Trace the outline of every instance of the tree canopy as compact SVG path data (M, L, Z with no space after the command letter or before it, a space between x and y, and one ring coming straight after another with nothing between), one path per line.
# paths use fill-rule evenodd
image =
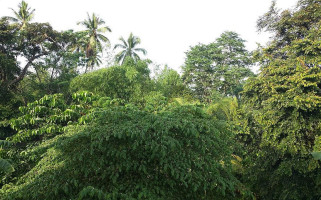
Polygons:
M210 102L212 93L216 91L227 96L239 96L239 93L242 89L242 85L245 79L253 74L249 68L251 64L251 57L249 52L245 49L244 40L240 38L238 34L234 32L224 32L216 41L208 45L202 44L197 45L191 48L191 50L186 53L185 65L183 67L183 81L192 88L197 97Z
M320 136L320 106L321 101L320 78L321 74L320 67L320 51L318 50L320 42L320 1L299 1L297 9L284 11L280 14L271 9L265 16L278 16L278 18L264 18L259 21L259 28L264 25L275 34L270 46L262 50L261 55L262 66L261 71L257 78L252 79L244 86L244 108L248 113L248 123L252 125L250 131L251 137L246 145L250 146L249 171L255 178L251 176L254 189L264 199L314 199L320 196L319 184L320 170L319 161L313 159L311 155ZM261 189L268 186L269 191ZM319 16L319 20L316 20L315 16ZM287 181L291 179L291 186ZM303 19L309 19L305 23Z

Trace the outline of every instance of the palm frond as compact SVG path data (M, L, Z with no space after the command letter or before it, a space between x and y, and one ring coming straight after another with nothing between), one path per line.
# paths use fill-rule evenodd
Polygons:
M124 60L125 56L126 58L126 52L127 54L126 50L124 50L120 52L116 55L115 59L117 63L122 64L123 64Z
M97 32L105 33L106 32L111 32L111 29L107 26L105 27L104 27L97 29Z
M131 32L127 40L128 45L131 49L133 46L133 35Z
M138 55L138 53L137 55L134 51L132 54L132 56L135 62L136 62L141 59L140 58Z
M132 41L132 46L133 48L137 45L141 43L141 41L139 37L133 36Z
M116 50L114 49L119 48L126 49L127 47L121 44L116 44L113 49Z
M97 41L97 44L96 44L99 52L102 52L103 48L101 42L99 41Z
M19 20L13 17L7 16L4 18L6 19L13 22L18 22Z
M27 22L31 21L33 19L34 15L35 14L30 14L26 19Z
M13 12L16 17L15 19L18 21L21 20L21 17L18 12L17 13L14 9L10 8Z
M97 36L99 40L103 40L101 41L108 43L109 44L110 43L109 39L105 36L101 34L98 34Z
M118 39L122 41L124 46L126 46L127 49L128 45L124 38L122 37L121 37Z
M147 51L145 49L141 48L134 48L133 50L138 52L142 52L145 56L147 53Z
M85 25L85 22L83 21L79 21L81 22L77 22L77 25Z

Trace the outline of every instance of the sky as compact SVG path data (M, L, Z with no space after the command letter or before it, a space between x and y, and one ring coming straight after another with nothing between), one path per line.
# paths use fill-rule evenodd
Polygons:
M142 39L140 47L147 49L147 58L160 65L166 65L181 72L180 67L184 64L185 54L191 47L200 43L207 44L214 41L225 31L233 31L239 34L241 38L247 41L245 44L248 50L253 50L257 47L257 43L264 44L268 41L269 33L258 33L256 29L256 22L258 18L268 11L272 0L156 0L57 0L26 0L30 7L35 9L35 13L34 22L49 22L55 29L59 31L71 29L76 30L82 30L81 26L76 23L87 18L87 13L91 14L93 12L105 21L107 26L111 28L113 32L105 34L111 40L111 47L119 42L119 37L122 36L126 39L131 32ZM16 10L21 0L0 0L0 16L13 16L12 8ZM282 9L294 8L296 4L297 0L277 0L277 6Z

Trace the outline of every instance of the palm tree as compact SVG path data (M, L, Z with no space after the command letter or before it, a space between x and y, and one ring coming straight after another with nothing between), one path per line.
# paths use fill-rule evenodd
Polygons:
M102 52L103 48L102 42L108 43L109 45L109 39L101 33L110 32L111 32L111 30L108 26L100 27L98 27L106 23L105 22L105 21L98 17L93 13L91 18L87 12L87 19L83 21L78 23L79 26L79 24L85 26L86 30L82 32L85 33L85 39L84 37L85 42L85 46L81 47L86 53L87 63L86 70L86 72L88 67L93 68L95 64L99 63L97 62L93 62L93 60L99 60L98 55L99 52Z
M97 65L97 66L101 64L102 62L100 58L102 57L98 54L96 52L95 54L87 58L87 65L89 66L93 66ZM87 68L86 71L84 72L87 72Z
M15 17L7 17L8 19L12 21L20 24L20 30L26 29L25 28L29 22L33 19L34 15L34 13L35 9L31 9L26 2L22 0L22 1L18 6L19 10L17 11L11 8L11 9L14 13Z
M116 44L114 47L114 49L119 48L124 49L118 53L115 58L117 63L123 64L124 61L126 57L130 57L134 59L135 62L139 60L140 60L140 58L136 52L142 52L145 56L147 53L147 51L145 49L141 48L135 48L135 46L141 43L141 42L140 38L135 36L131 33L130 33L129 37L126 42L123 37L120 37L119 40L123 43L121 44Z

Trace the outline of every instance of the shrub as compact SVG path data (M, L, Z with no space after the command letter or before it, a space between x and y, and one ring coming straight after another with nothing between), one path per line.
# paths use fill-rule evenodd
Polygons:
M194 106L184 106L172 107L156 114L138 110L133 106L112 106L89 114L92 121L85 125L71 125L67 127L64 133L41 144L35 151L42 146L50 147L36 166L18 180L15 185L5 185L0 192L4 199L125 199L229 199L237 189L238 182L231 173L231 135L222 121L214 121L201 109Z

